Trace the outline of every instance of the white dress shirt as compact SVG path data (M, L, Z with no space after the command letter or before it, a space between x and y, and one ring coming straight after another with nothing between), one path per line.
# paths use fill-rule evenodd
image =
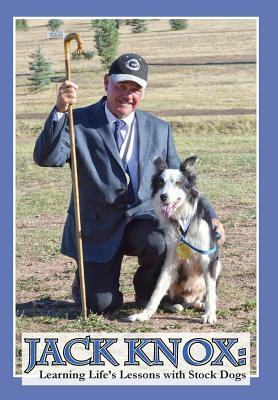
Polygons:
M138 130L136 120L136 118L133 124L133 121L135 117L135 112L133 112L124 118L121 118L126 124L120 131L123 137L124 141L120 151L120 157L122 158L125 152L126 146L128 142L129 135L131 135L130 142L128 150L126 157L126 162L128 165L130 176L135 194L136 198L138 191L138 161L139 157L138 134ZM108 108L105 102L105 110L106 116L112 132L114 132L115 128L115 124L114 123L118 118L113 115Z
M121 119L127 124L120 131L123 137L124 141L120 151L120 157L122 158L125 152L125 149L128 142L129 135L131 135L128 151L126 155L126 162L129 168L130 176L135 194L136 198L137 196L139 184L138 181L138 170L139 166L138 164L139 156L138 133L138 129L136 121L136 118L133 124L135 113L133 112L126 117ZM114 133L115 127L114 123L118 118L113 115L108 108L105 101L105 113L110 127L112 132ZM53 117L54 121L59 121L65 114L55 110Z

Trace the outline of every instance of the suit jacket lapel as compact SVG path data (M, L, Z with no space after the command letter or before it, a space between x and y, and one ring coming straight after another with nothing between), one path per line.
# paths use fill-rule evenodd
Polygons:
M93 122L92 127L97 130L97 131L102 138L105 144L122 169L123 169L123 165L116 144L114 137L107 120L103 104L106 98L103 98L97 103L95 108L91 110L90 117L91 121Z
M105 144L119 165L124 171L123 165L115 142L114 137L107 120L103 104L105 100L104 96L90 111L90 117L92 128L97 130L97 131L104 141ZM138 132L139 148L139 187L144 173L145 164L148 157L148 150L151 139L151 133L149 123L147 119L146 115L137 109L136 114Z

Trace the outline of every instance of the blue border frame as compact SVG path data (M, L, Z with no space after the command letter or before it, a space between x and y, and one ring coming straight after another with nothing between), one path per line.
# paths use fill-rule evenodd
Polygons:
M277 314L274 295L276 287L277 271L274 254L275 244L275 233L273 227L277 219L275 211L275 172L273 179L271 174L274 169L277 144L277 133L275 136L275 96L274 89L277 85L277 52L275 53L277 30L277 21L274 5L258 0L234 0L229 2L221 0L188 0L185 5L179 0L173 0L157 5L157 1L142 0L131 5L129 0L114 1L108 0L97 5L88 0L78 0L78 8L66 0L39 2L35 0L23 1L15 0L7 3L2 7L0 28L2 41L1 46L1 104L2 116L0 170L2 187L0 212L3 225L1 240L1 302L1 361L2 365L0 379L2 390L6 391L9 399L19 399L24 400L57 398L61 396L70 400L88 395L126 399L130 398L137 399L158 397L166 399L176 396L194 396L199 399L202 395L207 399L232 399L236 398L257 400L274 391L276 366L274 357L276 332L271 318ZM146 386L140 387L91 387L50 386L22 387L20 378L13 378L13 295L12 291L13 233L13 93L13 60L13 16L61 16L152 16L157 17L187 15L185 16L254 17L259 16L260 20L260 189L260 339L260 377L252 379L250 387L213 387L209 386L163 387Z

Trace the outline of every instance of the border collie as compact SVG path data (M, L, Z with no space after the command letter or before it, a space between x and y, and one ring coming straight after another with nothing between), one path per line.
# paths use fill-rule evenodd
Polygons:
M144 321L149 319L156 311L163 297L168 293L173 304L170 308L171 311L180 311L189 306L199 310L205 309L201 319L202 323L214 324L216 320L216 287L221 268L221 264L218 257L216 232L213 228L211 220L202 204L201 197L196 186L195 164L197 157L193 156L186 159L181 165L179 169L168 169L167 164L160 158L155 159L156 173L152 179L152 194L155 213L159 217L160 225L164 232L167 246L166 258L153 293L146 307L141 313L128 316L128 321Z

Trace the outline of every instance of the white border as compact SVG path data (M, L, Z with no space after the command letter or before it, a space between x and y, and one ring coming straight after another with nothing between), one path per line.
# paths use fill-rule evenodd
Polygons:
M15 373L16 369L16 309L16 18L13 18L13 316L14 314L13 321L13 377L19 377L22 376Z
M259 327L259 239L259 146L260 142L259 137L259 113L260 109L259 94L259 40L260 36L259 27L259 16L245 17L213 17L179 16L148 17L144 16L140 17L136 16L137 19L155 19L159 20L178 19L205 20L213 19L220 20L226 19L231 20L256 20L256 69L256 84L257 88L256 99L256 182L256 267L256 374L251 376L251 378L259 378L259 370L260 366L259 359L260 334ZM52 18L58 18L64 20L77 20L108 19L133 19L135 16L126 16L122 17L114 16L83 16L77 17L49 16L45 17L37 16L23 16L14 16L13 19L13 304L14 315L13 322L13 377L20 378L23 376L16 374L16 289L16 203L16 99L16 19L44 20L48 20Z
M259 26L259 17L256 18L257 24L256 40L257 46L256 53L256 250L257 254L256 261L256 279L257 277L256 286L256 343L256 374L252 376L257 378L260 376L259 371L260 366L259 359L260 334L259 327L259 317L260 315L259 310L260 306L259 299L260 290L259 279L259 225L260 218L259 211L259 173L259 135L260 131L259 118L260 107L259 84L259 80L260 76L259 73L260 69L259 50L259 41L260 37Z

